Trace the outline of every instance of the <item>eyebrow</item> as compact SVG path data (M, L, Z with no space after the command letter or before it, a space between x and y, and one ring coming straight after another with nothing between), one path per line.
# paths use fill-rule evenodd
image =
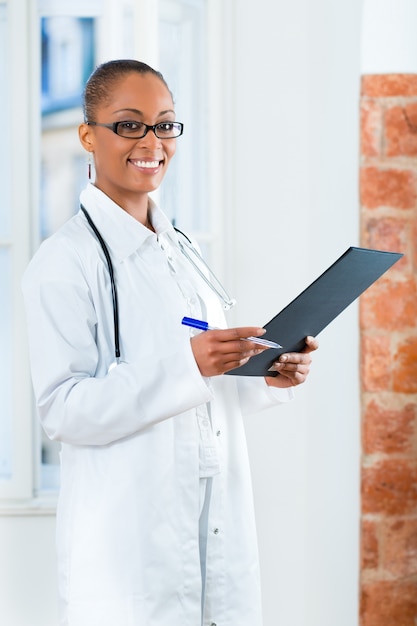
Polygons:
M112 113L116 113L129 112L141 116L145 115L144 114L143 112L137 109L131 108L125 108L123 109L117 110ZM173 113L175 116L175 111L171 109L167 109L169 110L160 111L162 112L158 113L158 117L164 115L168 113Z

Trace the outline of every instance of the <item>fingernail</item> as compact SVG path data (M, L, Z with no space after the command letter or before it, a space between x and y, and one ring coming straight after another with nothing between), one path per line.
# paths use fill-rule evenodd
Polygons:
M272 372L275 371L279 371L281 368L281 364L277 362L276 362L267 370Z
M279 359L280 362L286 362L288 359L287 355L281 355Z

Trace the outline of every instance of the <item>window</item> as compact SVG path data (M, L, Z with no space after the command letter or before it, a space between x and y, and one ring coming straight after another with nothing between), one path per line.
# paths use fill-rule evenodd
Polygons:
M80 106L82 90L86 80L94 67L94 18L66 17L41 17L41 57L42 115L56 111Z
M8 151L10 140L10 134L0 144L0 186L2 190L0 197L0 285L2 286L0 312L0 344L2 348L3 356L0 363L0 467L0 480L10 479L12 474L12 385L10 364L12 357L12 347L10 331L12 315L11 256L10 175L10 163L8 157ZM0 5L0 81L2 85L8 84L7 43L7 5ZM0 118L6 120L10 118L9 104L7 90L3 89L0 93ZM7 135L10 125L6 124L4 129Z
M20 280L22 269L27 262L29 249L29 228L27 219L30 193L29 173L28 124L27 110L29 73L26 64L21 62L27 51L27 41L21 37L21 31L24 26L14 13L15 5L2 0L0 4L0 79L3 87L0 91L0 114L4 120L0 150L0 284L0 343L2 351L0 370L0 497L5 498L26 498L32 495L32 441L30 403L30 383L25 342L24 322L20 291Z
M185 123L185 133L179 142L172 168L157 195L157 200L168 215L181 229L197 237L209 255L215 244L211 230L208 176L210 162L208 136L208 42L207 29L209 8L220 16L224 6L220 0L105 0L39 0L31 6L24 0L0 0L0 81L9 88L0 91L0 115L11 122L4 125L0 151L0 282L1 286L0 335L2 358L0 369L0 498L29 502L33 495L43 496L57 490L59 444L51 442L45 437L31 408L32 394L25 338L26 322L20 288L22 273L40 242L78 210L79 191L87 183L87 156L79 144L77 127L82 119L81 94L86 79L95 65L111 58L140 58L161 70L174 94L178 120ZM143 15L147 20L145 37L136 35L143 29ZM21 29L29 31L31 36L22 40ZM212 181L209 193L218 193ZM22 155L21 145L27 148Z
M82 93L85 82L95 66L95 19L90 17L47 16L40 19L41 41L41 112L42 128L41 151L42 156L41 173L39 219L39 236L41 240L49 236L54 232L77 211L79 194L86 182L87 158L78 140L77 128L82 119Z
M11 270L10 251L6 241L3 239L0 249L0 283L2 286L2 301L0 311L0 343L4 357L1 362L0 369L0 386L1 408L0 431L0 479L10 479L12 474L12 408L12 398L11 371L9 365L11 361L12 347L10 333L12 312L11 308Z
M163 209L180 229L202 235L208 229L207 192L207 160L206 85L207 81L205 36L206 28L206 3L201 0L164 0L160 2L159 28L159 66L174 96L177 118L184 123L184 133L178 144L176 157L172 163L161 188L160 202Z
M104 36L98 32L104 25L97 22L99 18L54 15L41 17L41 81L42 153L39 240L49 236L78 210L79 193L87 181L87 157L78 140L77 128L82 118L81 97L84 84L94 67L98 56L97 41ZM185 122L186 131L177 145L177 154L157 195L157 200L174 223L184 230L202 235L207 230L206 179L205 155L206 149L206 133L204 100L205 86L204 56L205 2L201 0L165 0L159 3L155 33L159 44L159 66L176 99L177 119ZM58 484L59 444L51 442L41 431L39 486L40 491L56 490ZM127 55L133 56L133 50Z
M35 241L41 241L52 234L79 210L79 195L87 181L87 157L79 142L77 129L83 118L82 107L82 93L86 81L96 65L96 42L97 16L41 15L39 24L41 56L41 68L38 87L41 94L40 103L41 135L41 162L39 186L39 220ZM55 492L59 486L59 443L50 441L35 420L37 436L35 455L37 468L35 485L37 493Z

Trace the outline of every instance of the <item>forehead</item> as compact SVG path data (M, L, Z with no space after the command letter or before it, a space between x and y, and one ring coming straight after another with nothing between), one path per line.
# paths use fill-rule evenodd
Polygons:
M151 73L141 74L133 72L111 83L107 93L107 99L99 107L100 110L104 110L109 113L114 113L129 109L135 109L146 113L150 112L156 114L163 111L173 110L174 108L172 97L170 92L162 80L157 76Z

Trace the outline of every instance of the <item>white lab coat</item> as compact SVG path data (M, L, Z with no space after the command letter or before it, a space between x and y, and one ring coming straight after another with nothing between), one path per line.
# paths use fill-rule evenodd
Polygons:
M250 477L241 411L256 411L289 399L292 393L268 388L263 379L223 376L206 379L201 376L190 348L190 329L181 325L183 315L206 319L215 326L225 325L221 304L177 248L169 244L175 234L168 220L155 205L152 209L152 222L157 234L145 228L91 184L80 197L111 251L118 291L122 364L107 372L114 357L113 313L108 269L102 251L83 214L79 213L38 249L24 276L23 288L27 311L32 372L38 412L48 437L61 441L61 486L58 509L57 543L62 626L223 626L261 626L258 560ZM201 623L201 578L198 533L200 477L213 477L207 539L205 613Z

